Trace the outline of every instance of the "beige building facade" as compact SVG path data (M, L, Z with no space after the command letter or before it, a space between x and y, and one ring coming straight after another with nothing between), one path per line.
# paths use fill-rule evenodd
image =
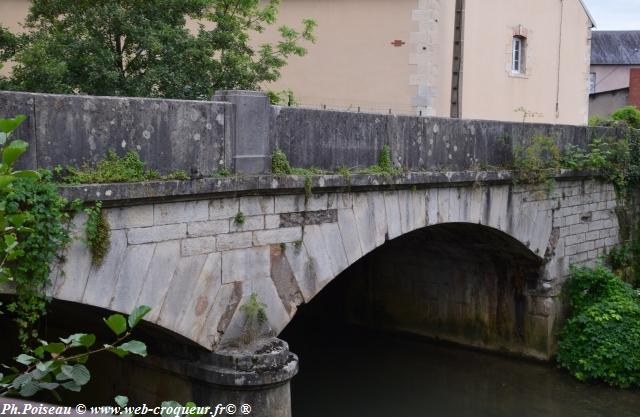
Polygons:
M522 121L524 111L531 113L529 121L570 124L585 124L588 117L590 43L593 20L580 0L282 0L278 23L298 27L303 18L314 18L318 23L316 44L308 46L309 54L304 57L294 57L282 71L281 80L263 87L274 91L291 89L301 106L368 112ZM26 14L29 0L1 0L0 5L0 23L13 28ZM279 36L274 29L253 38L254 42L273 41Z
M19 32L23 30L21 24L27 16L28 9L30 4L30 0L0 0L0 25L11 30L13 32ZM4 68L0 62L0 75L7 75L11 69L11 64L9 63L4 65Z
M521 121L525 110L531 114L529 121L572 124L585 124L588 117L590 43L593 20L581 0L397 0L392 2L383 0L284 0L280 10L280 23L293 25L305 17L313 17L318 22L317 43L311 46L306 57L292 59L279 81L268 87L272 89L291 89L302 105L364 111L404 113L451 117ZM514 42L520 41L520 69L514 69ZM271 33L264 38L275 39Z

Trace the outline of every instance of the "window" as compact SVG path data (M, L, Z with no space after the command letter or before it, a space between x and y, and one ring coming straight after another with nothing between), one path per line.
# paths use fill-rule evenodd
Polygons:
M525 56L525 38L520 36L514 36L512 46L512 73L517 74L524 74L525 72L524 60Z
M592 94L596 92L596 80L597 82L596 74L595 72L591 72L590 75L589 84L589 88L590 94Z

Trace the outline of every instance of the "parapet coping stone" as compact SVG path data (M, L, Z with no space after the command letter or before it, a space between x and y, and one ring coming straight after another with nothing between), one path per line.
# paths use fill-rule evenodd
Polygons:
M188 201L204 199L260 195L305 194L306 177L298 175L277 176L271 175L213 177L190 180L151 181L127 183L60 185L60 195L70 200L78 199L85 202L103 201L107 206L145 204L151 202L178 201ZM368 191L466 186L470 184L489 184L493 185L513 183L514 175L512 171L501 170L497 171L448 171L408 172L395 175L381 174L357 174L345 176L339 174L319 175L311 177L311 188L313 193ZM581 180L597 176L592 172L563 170L554 178L568 180L572 179Z

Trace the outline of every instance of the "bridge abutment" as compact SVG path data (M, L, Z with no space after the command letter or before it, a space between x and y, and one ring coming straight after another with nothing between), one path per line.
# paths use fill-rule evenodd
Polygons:
M228 346L213 352L206 352L189 348L175 344L152 342L155 353L147 358L131 362L120 370L121 379L129 395L136 403L157 404L170 399L183 404L190 401L201 407L211 407L212 413L217 406L219 415L248 415L260 417L291 417L291 398L290 381L298 373L298 357L290 351L287 343L279 339L270 337L257 340L248 345Z
M208 405L214 407L219 404L227 408L225 412L229 415L248 415L259 417L291 417L291 404L290 381L298 372L298 357L290 352L286 342L275 338L265 338L246 346L226 347L212 353L203 353L196 361L162 360L160 365L179 375L187 377L191 384L192 400L199 405ZM235 406L236 412L232 412Z

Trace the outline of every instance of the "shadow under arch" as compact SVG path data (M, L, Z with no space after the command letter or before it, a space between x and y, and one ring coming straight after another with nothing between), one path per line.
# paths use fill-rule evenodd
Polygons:
M469 223L443 223L419 229L387 242L352 265L335 278L307 304L300 307L296 315L281 334L282 338L291 342L292 351L296 352L296 340L309 340L307 334L323 334L331 329L354 325L364 328L417 335L467 346L544 359L548 357L548 325L536 316L534 310L543 261L524 244L506 233L484 225Z

